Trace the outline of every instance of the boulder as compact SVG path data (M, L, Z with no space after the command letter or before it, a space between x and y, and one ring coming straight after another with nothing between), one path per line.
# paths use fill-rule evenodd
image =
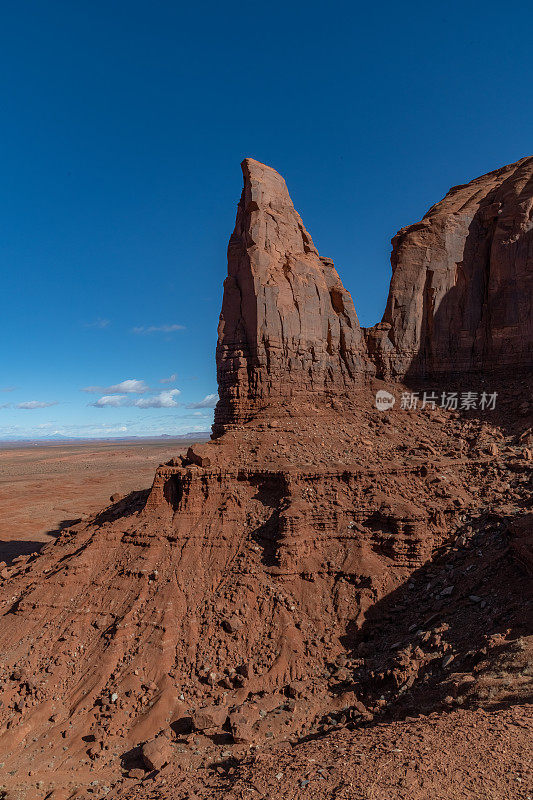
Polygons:
M254 704L244 704L229 715L229 723L233 739L237 743L250 743L254 741L256 734L253 728L254 724L261 718L260 709Z
M209 445L202 445L196 444L189 447L187 451L186 460L188 462L204 468L210 467L211 463Z
M192 726L195 731L201 731L213 729L220 729L224 724L228 715L228 710L226 706L220 705L211 705L206 707L195 710L192 715Z
M167 737L163 735L159 735L153 739L143 744L141 749L143 764L150 770L159 770L172 760L173 753L171 744Z

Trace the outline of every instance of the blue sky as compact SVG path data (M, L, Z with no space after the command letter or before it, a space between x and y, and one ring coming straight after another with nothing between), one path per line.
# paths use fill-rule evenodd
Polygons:
M0 32L1 258L0 377L0 392L0 437L52 435L111 436L172 434L209 429L216 387L214 353L228 242L241 189L240 160L249 155L273 166L285 176L293 199L321 253L333 258L365 326L381 319L390 275L390 239L400 227L418 220L452 186L530 154L533 134L531 4L525 2L369 3L345 2L195 3L97 0L75 2L8 0L2 4Z

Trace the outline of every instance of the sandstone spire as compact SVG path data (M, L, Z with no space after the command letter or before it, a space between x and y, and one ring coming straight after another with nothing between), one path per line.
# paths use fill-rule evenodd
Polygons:
M246 421L264 401L293 398L304 393L307 397L341 394L360 385L364 374L370 369L363 338L351 296L344 287L331 260L320 256L292 203L284 180L275 170L252 159L245 159L242 164L244 186L237 212L236 225L228 246L228 276L224 284L224 296L218 332L217 367L220 400L216 410L214 431L219 434L226 426Z
M420 222L400 230L393 239L392 265L393 271L387 306L382 323L367 331L369 348L382 374L400 376L450 373L503 367L530 366L533 362L533 157L529 157L489 173L464 185L453 187L444 199L431 208Z

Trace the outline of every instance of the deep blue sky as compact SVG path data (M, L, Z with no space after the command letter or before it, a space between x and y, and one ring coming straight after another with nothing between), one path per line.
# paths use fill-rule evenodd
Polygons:
M191 3L125 0L3 2L0 17L0 135L2 164L0 246L2 289L0 387L15 389L0 393L0 437L64 434L88 435L169 434L209 428L212 411L187 407L216 392L214 351L229 237L241 188L240 160L250 155L283 173L296 206L322 254L333 258L365 326L381 319L390 275L390 239L398 228L418 220L452 186L532 153L532 4L525 2L367 3L347 2ZM134 378L150 388L142 393L124 392L117 385ZM90 404L109 394L122 396L100 408ZM184 328L148 331L165 326Z

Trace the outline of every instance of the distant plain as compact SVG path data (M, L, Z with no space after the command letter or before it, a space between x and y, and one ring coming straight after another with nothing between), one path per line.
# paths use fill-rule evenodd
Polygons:
M157 466L185 451L189 445L202 436L189 439L142 440L128 441L78 441L55 443L1 443L0 448L0 560L8 563L17 556L35 552L45 543L51 541L62 529L108 505L112 494L125 495L132 491L149 488Z

